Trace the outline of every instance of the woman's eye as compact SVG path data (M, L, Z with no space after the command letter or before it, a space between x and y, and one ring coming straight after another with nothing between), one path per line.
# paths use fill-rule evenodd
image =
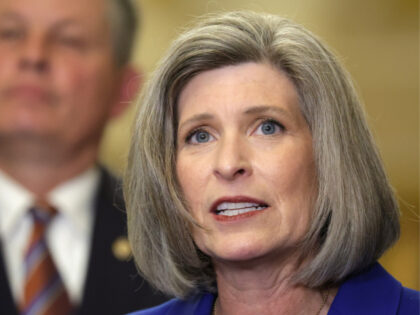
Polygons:
M213 136L211 136L211 134L204 130L197 130L193 132L187 137L187 143L196 144L202 143L206 143L213 140Z
M257 129L256 134L265 135L269 135L276 134L284 130L284 127L279 123L275 121L271 120L267 120L260 124Z

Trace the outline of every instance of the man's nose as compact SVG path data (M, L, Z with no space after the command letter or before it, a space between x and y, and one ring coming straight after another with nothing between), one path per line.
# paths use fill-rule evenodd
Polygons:
M246 141L239 136L233 136L224 137L218 141L217 148L215 155L214 166L214 174L219 178L230 181L249 176L252 172L251 153Z
M48 59L48 49L46 41L43 37L39 36L32 36L26 38L21 44L19 48L19 66L21 70L27 71L31 71L41 73L47 71L49 66Z

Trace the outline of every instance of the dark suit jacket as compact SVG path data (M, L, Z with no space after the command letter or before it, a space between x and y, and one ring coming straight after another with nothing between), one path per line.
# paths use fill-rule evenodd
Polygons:
M144 308L159 304L166 300L164 296L156 293L138 274L132 261L120 260L114 254L112 248L116 240L126 240L126 216L124 211L121 190L118 182L105 170L101 168L101 179L96 201L95 212L95 218L91 251L89 261L87 276L85 280L84 292L82 302L76 310L76 315L91 315L95 314L108 315L114 315L123 314L140 308ZM19 315L14 303L8 282L2 252L0 247L0 315Z

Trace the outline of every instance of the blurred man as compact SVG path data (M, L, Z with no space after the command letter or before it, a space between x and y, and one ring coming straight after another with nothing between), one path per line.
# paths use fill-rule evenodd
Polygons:
M128 0L0 0L0 246L0 314L63 314L69 311L79 314L118 314L160 303L163 298L154 295L150 287L137 276L133 263L128 260L130 252L125 235L125 214L113 205L122 198L115 199L116 182L97 162L99 144L106 122L123 111L135 90L131 86L136 72L127 64L137 22ZM52 307L68 305L69 309L57 311Z

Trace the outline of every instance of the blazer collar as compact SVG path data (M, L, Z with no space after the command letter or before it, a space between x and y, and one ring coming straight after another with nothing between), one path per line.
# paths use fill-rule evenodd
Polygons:
M327 315L355 314L362 315L374 314L391 315L396 314L399 306L402 287L401 283L394 279L380 264L376 263L364 271L350 278L341 285Z

